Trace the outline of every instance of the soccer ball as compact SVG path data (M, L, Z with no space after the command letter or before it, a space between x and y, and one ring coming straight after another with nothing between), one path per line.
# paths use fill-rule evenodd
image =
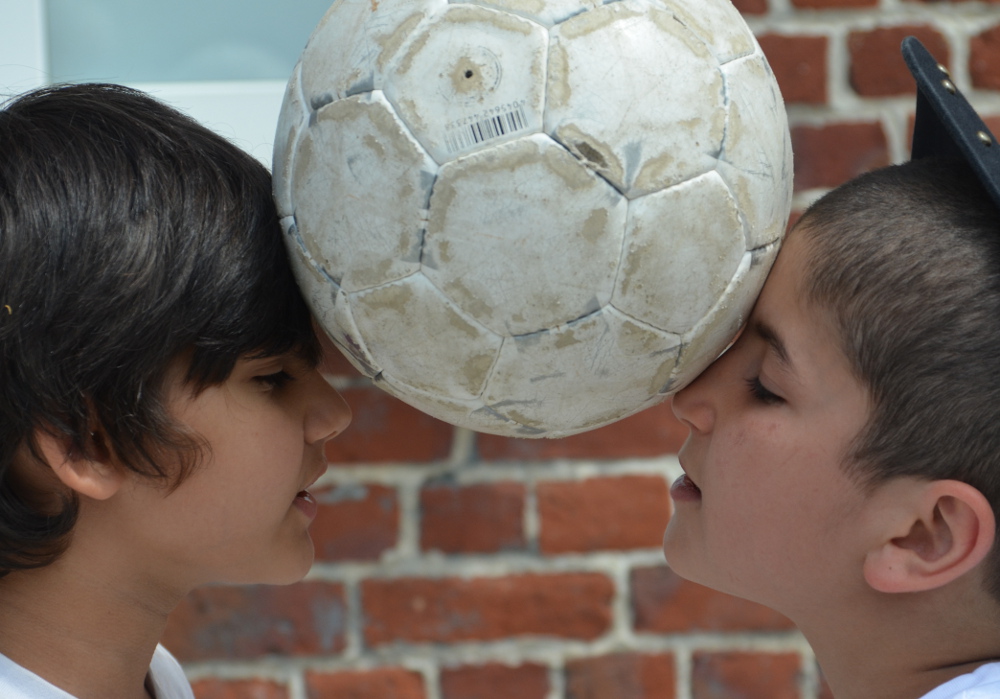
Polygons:
M777 252L791 206L791 153L786 116L776 82L754 37L728 0L468 0L338 0L315 29L288 84L273 151L275 193L297 279L319 322L355 366L388 392L431 415L473 430L520 437L563 436L598 427L653 405L691 380L723 351L744 321Z

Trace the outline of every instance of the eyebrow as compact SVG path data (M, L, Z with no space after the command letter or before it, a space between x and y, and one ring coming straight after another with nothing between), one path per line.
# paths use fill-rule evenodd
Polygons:
M760 320L755 320L753 324L753 329L756 334L768 344L777 357L783 368L790 372L794 373L794 367L784 343L778 334L771 326Z

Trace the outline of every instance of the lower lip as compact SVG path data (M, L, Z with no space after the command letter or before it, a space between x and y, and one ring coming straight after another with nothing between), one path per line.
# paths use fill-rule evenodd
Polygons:
M315 518L318 508L317 502L308 491L300 491L296 496L293 504L299 509L311 520Z
M688 476L684 474L673 483L670 490L671 497L676 502L698 502L702 499L702 494L700 490Z

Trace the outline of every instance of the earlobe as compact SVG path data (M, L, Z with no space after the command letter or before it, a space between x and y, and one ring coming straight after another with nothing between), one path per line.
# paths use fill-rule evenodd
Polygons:
M866 556L864 563L865 581L875 590L888 593L917 592L938 588L955 580L974 568L984 559L992 548L995 536L995 518L989 502L979 490L963 482L951 480L916 482L903 507L899 509L894 528Z
M97 500L106 500L116 493L124 482L125 476L123 471L115 467L106 456L106 450L99 449L97 455L86 455L74 450L67 439L56 436L45 430L40 429L35 432L35 440L39 453L51 469L54 475L67 487L82 496Z

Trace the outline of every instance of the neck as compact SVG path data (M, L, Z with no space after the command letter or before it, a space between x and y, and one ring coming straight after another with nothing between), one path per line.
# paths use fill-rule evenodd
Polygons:
M831 624L832 613L827 608L821 618L803 617L795 620L812 647L829 686L837 699L918 699L935 688L986 663L1000 660L1000 608L983 590L960 590L956 587L924 593L867 595L865 600L853 600L846 613L836 615L836 622Z
M69 549L56 563L40 569L16 572L0 579L0 653L79 699L95 699L109 697L146 699L145 680L153 653L165 627L168 614L180 599L180 594L151 589L105 551L89 546L76 537Z

